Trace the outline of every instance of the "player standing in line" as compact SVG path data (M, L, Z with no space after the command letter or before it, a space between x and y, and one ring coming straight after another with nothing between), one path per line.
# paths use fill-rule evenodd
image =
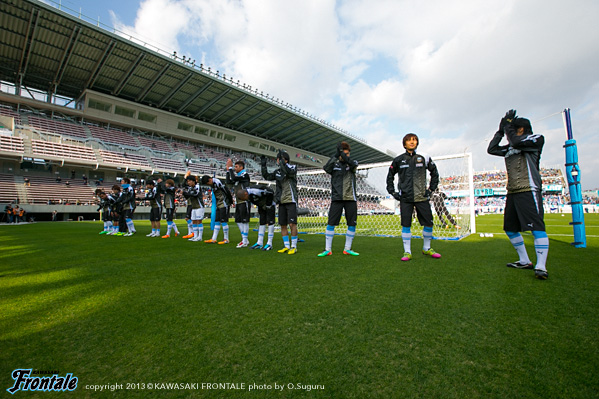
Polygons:
M534 266L536 279L546 280L548 276L546 266L549 244L544 222L544 213L542 195L542 179L539 171L541 154L544 143L544 137L539 134L533 134L531 123L528 119L516 117L516 110L509 110L502 119L498 130L489 144L488 149L489 154L504 157L507 171L507 189L506 204L504 212L504 230L519 255L519 261L507 264L508 267L523 269L533 269L533 265L528 256L520 231L531 231L534 237L534 244L538 263ZM505 135L509 144L503 146L499 145Z
M297 166L289 163L290 159L289 154L285 151L279 148L277 158L278 169L269 173L266 165L267 161L266 157L261 156L261 169L263 178L267 180L272 180L276 181L275 201L279 206L279 223L281 227L281 233L285 247L277 252L292 255L297 252L298 233L297 224L297 204L298 200L297 187ZM291 243L289 238L289 229L291 234Z
M346 238L343 254L347 255L358 256L359 254L351 249L356 230L357 220L356 170L358 166L358 161L350 159L350 148L349 144L345 142L341 142L337 147L336 154L327 163L323 168L327 173L331 175L331 201L327 226L325 236L325 250L317 256L322 257L332 255L332 245L335 226L338 226L344 209L347 227Z
M213 234L211 239L204 241L206 243L212 244L217 243L217 239L219 232L222 226L224 238L223 236L223 241L218 242L219 245L229 244L229 228L228 224L229 216L229 208L232 201L231 193L221 181L217 178L204 175L201 180L202 185L210 186L216 200L216 205L215 224Z
M415 208L419 223L423 226L423 246L422 253L433 258L442 257L430 247L433 234L433 217L429 200L431 193L437 189L439 181L439 175L435 164L429 155L416 152L419 142L418 136L413 133L407 133L402 140L406 152L396 157L392 162L387 175L387 190L400 204L402 236L404 251L401 261L408 261L412 259L411 248L411 231L412 215ZM394 180L396 173L399 177L398 191L395 191ZM430 184L427 189L427 169L430 174Z
M183 190L184 196L186 196L188 203L192 208L190 217L192 222L193 237L188 240L196 242L203 240L202 239L204 227L202 221L204 217L204 209L203 194L201 186L197 182L196 176L191 175L191 171L187 171L185 175L186 186Z
M257 206L259 217L259 228L258 239L256 243L249 248L251 249L261 249L265 251L270 251L272 248L272 242L274 235L274 227L276 215L276 205L274 201L274 193L272 189L259 187L249 187L246 189L240 189L237 193L237 198L243 201L247 201ZM268 240L266 245L263 244L265 233L268 225Z
M148 180L146 183L147 192L145 195L144 200L150 201L150 219L152 228L152 232L145 236L150 237L160 237L160 223L162 215L162 208L161 193L160 186L157 186L154 180Z
M239 190L248 188L250 184L250 177L245 168L245 163L242 161L236 161L234 165L231 159L228 159L226 165L227 170L226 179L226 185L233 185L233 192L235 193ZM250 203L236 196L235 219L241 233L242 241L237 244L236 248L243 248L249 246L249 241L248 237L249 233L250 209Z
M102 220L104 224L104 230L99 233L101 235L106 234L110 234L112 230L112 226L110 206L110 199L106 193L101 189L96 189L95 192L96 196L98 197L100 202L97 211L102 211Z
M175 197L177 189L173 180L168 178L162 185L162 180L158 178L158 182L161 186L161 189L164 194L164 205L167 223L167 233L161 238L169 238L171 234L171 230L175 230L175 237L179 235L179 232L177 227L173 220L176 210Z
M132 216L136 206L135 199L135 192L128 177L123 177L121 181L121 189L122 187L121 195L117 201L122 204L122 211L120 223L126 223L127 230L129 231L123 235L126 236L131 236L136 233L136 230L132 218Z
M194 236L194 232L191 212L192 214L193 207L188 197L189 195L185 189L186 187L182 190L182 193L185 199L187 205L186 208L186 215L185 220L187 225L188 231L187 235L182 236L182 238L187 239L192 239Z
M122 236L124 233L120 230L124 229L122 225L118 225L121 219L122 209L122 203L118 201L121 195L121 186L116 184L112 186L112 195L110 196L111 206L111 214L113 222L113 232L109 235Z

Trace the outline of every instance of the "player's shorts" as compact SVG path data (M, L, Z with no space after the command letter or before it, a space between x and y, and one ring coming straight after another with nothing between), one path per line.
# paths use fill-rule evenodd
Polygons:
M202 220L204 217L204 208L198 208L196 209L192 209L191 211L190 220Z
M224 207L222 208L218 208L216 209L215 218L215 222L228 223L229 217L229 209L228 207Z
M102 209L102 221L107 222L112 220L111 212L104 209L103 211Z
M357 226L357 201L346 201L332 201L329 210L328 225L333 226L338 226L344 209L347 226Z
M529 191L520 193L508 194L506 198L506 205L504 215L504 231L511 231L515 232L524 231L545 231L543 202L540 191Z
M167 221L170 222L172 222L174 217L175 211L175 209L173 208L166 208L165 212L166 214L165 216Z
M128 210L123 210L122 215L123 218L126 219L131 219L132 217L132 213L133 213L131 209L126 209Z
M403 227L411 227L412 221L412 216L415 208L419 223L423 226L428 227L433 227L433 217L431 207L429 201L414 202L400 201L401 225Z
M246 201L241 203L236 204L235 217L235 222L238 223L248 223L250 220L250 202Z
M161 208L151 208L150 211L150 221L155 222L160 221L162 215Z
M286 203L284 204L279 204L279 225L284 226L291 224L297 224L297 203Z
M192 220L192 213L193 207L192 205L188 205L186 211L186 218Z
M258 208L259 218L259 224L262 225L272 225L275 223L276 213L276 207L273 205L268 208L264 209L262 208Z

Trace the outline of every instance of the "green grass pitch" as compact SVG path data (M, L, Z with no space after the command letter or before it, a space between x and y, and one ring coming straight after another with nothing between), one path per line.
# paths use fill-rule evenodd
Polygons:
M149 222L136 222L138 233L132 237L99 236L100 222L41 223L0 227L0 384L3 390L11 387L13 369L58 370L62 376L70 372L79 379L75 393L19 392L14 397L139 398L155 397L314 398L592 398L599 393L599 215L586 214L587 249L573 248L569 215L549 214L545 218L550 239L549 281L535 280L533 271L509 269L504 265L517 257L502 229L501 215L477 217L478 232L495 233L493 239L473 235L460 241L433 241L433 247L444 256L436 261L418 253L423 240L413 240L414 261L401 263L401 239L356 237L354 247L360 257L342 256L344 237L335 236L332 257L315 257L324 247L324 235L305 235L295 256L191 242L180 238L161 239L144 237L150 231ZM156 390L126 389L127 384L222 383L245 384L243 389ZM122 384L121 390L94 392L85 386ZM525 234L525 243L534 262L532 235ZM231 243L239 241L239 232L231 222ZM262 390L248 391L253 383L264 386ZM276 233L275 249L281 248L281 237Z

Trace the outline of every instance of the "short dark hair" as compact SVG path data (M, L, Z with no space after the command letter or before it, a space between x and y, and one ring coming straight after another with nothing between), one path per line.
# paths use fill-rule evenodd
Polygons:
M405 135L402 140L402 143L405 149L406 145L406 142L409 140L413 138L415 138L417 142L417 146L419 144L419 140L418 136L414 133L409 133Z
M116 190L121 191L121 187L118 185L116 184L112 186L112 190Z
M517 117L513 120L513 124L516 128L523 127L526 134L532 134L532 128L531 123L529 119Z
M350 146L347 142L343 141L340 144L342 151L346 150L351 151L351 147Z
M281 149L280 154L288 163L290 161L290 157L288 153L286 151L282 150Z
M120 180L126 184L130 184L130 179L128 177L124 177Z
M190 175L186 177L186 181L191 180L194 182L197 182L197 180L195 176L194 175Z
M209 175L203 175L201 179L201 183L204 185L208 184L208 183L211 178Z
M244 170L245 168L245 162L240 160L239 160L235 162L235 165L240 165Z

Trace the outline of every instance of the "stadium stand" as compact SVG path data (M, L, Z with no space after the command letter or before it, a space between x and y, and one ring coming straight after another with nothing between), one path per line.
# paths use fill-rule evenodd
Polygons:
M24 152L24 148L23 139L20 137L8 136L4 135L0 135L0 151L14 152L22 154Z
M89 147L73 145L33 139L32 141L32 152L40 157L47 156L51 156L61 158L66 158L72 160L77 160L95 162L97 161L94 151Z
M153 150L154 151L159 151L169 153L169 154L174 152L170 145L165 141L146 137L142 136L137 137L140 144L143 146Z
M152 157L151 161L155 169L165 170L172 171L185 172L186 168L182 161L173 160L171 159L158 158Z
M119 153L112 151L103 150L99 150L100 155L104 163L110 164L130 166L139 166L143 167L152 168L146 156L130 152Z
M135 147L139 147L140 143L132 136L125 132L119 130L113 129L107 129L91 125L87 125L87 127L90 131L91 136L106 143L110 143L122 146Z
M27 195L27 199L26 203L31 204L55 204L88 205L95 203L94 193L92 188L88 185L83 185L81 181L71 182L67 186L66 181L58 184L54 178L41 176L29 175L27 176L30 180L30 186L25 187Z
M11 174L0 174L0 203L14 203L18 202L19 198L15 182L15 176Z
M88 136L83 126L74 123L61 121L29 115L27 118L28 123L27 124L35 129L59 135L87 139Z

